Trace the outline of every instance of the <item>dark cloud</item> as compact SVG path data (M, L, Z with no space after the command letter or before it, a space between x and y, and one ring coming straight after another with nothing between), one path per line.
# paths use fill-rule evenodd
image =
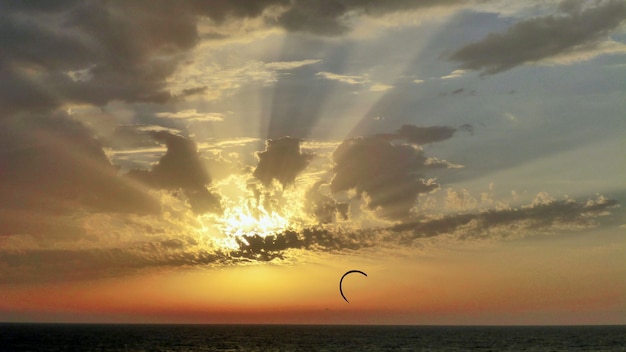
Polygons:
M276 139L271 139L266 141L266 147L265 151L259 152L257 154L259 161L253 175L265 185L269 185L275 179L284 186L291 184L295 181L296 176L306 168L313 155L304 153L300 149L300 139L288 137L284 137Z
M522 233L529 230L553 232L563 228L587 228L593 226L597 217L604 215L606 211L618 205L616 200L601 197L585 202L578 202L571 199L558 201L539 202L518 208L500 209L493 209L481 212L456 214L446 216L439 219L412 222L396 225L391 228L394 232L409 232L416 238L429 237L457 232L461 239L475 238L520 237Z
M469 133L469 134L473 135L474 131L474 129L473 125L467 123L460 126L459 126L458 130L464 131Z
M373 136L352 138L343 142L333 153L334 169L335 174L329 186L333 194L354 189L359 196L364 196L368 208L375 211L382 217L399 220L408 218L419 194L431 192L440 187L433 179L425 179L423 173L429 169L462 167L439 159L425 156L421 147L423 145L448 140L458 129L447 126L438 126L420 127L408 124L403 126L394 133L378 134ZM319 194L317 198L313 197L311 207L322 215L331 216L335 206ZM471 131L471 125L465 123L458 130ZM397 142L404 139L404 143Z
M46 2L19 2L2 0L0 4L0 36L3 46L0 56L0 105L5 113L37 109L46 110L64 105L85 103L101 106L113 101L163 103L203 92L207 87L186 87L180 96L172 96L165 81L186 58L185 54L199 42L197 23L200 18L210 18L217 26L229 20L262 16L269 7L280 8L281 13L275 21L267 20L267 26L279 25L289 30L310 32L318 34L340 34L350 29L343 21L350 14L377 16L390 12L460 2L456 1L426 1L392 0L383 2L343 0L305 1L298 0L228 1L215 0L175 2L169 1L55 1L53 5Z
M159 143L147 132L140 129L143 126L137 125L121 125L115 127L111 132L111 133L101 137L103 144L114 149L118 149L123 150L123 149L146 148L159 146Z
M353 189L360 195L366 195L367 206L372 210L376 210L385 218L400 219L408 217L410 209L414 206L418 195L437 189L440 185L430 180L425 180L418 175L428 167L426 163L427 159L420 147L407 144L393 144L389 138L403 138L419 144L430 143L448 138L447 134L453 133L454 129L449 132L447 127L438 127L422 129L414 126L406 125L401 129L397 135L381 135L353 138L345 141L333 152L334 170L335 174L330 184L331 192L336 193Z
M324 224L333 223L337 220L348 220L349 216L349 203L343 202L338 202L330 196L321 192L320 187L326 184L322 181L319 181L309 190L305 196L306 201L305 206L306 211L313 215L317 219L319 223Z
M166 86L165 80L184 59L184 54L198 42L197 20L206 16L219 24L229 18L241 18L259 16L267 6L288 4L287 0L245 1L188 1L182 2L160 1L88 1L22 2L0 1L0 37L4 46L0 56L0 79L3 83L0 93L0 103L5 113L36 108L49 109L68 103L87 103L102 106L112 101L165 103L173 98ZM184 96L200 93L205 87L192 87L182 91Z
M457 129L446 126L441 126L419 127L412 125L403 125L396 133L397 137L403 139L412 144L421 145L442 141L451 138Z
M597 225L598 218L617 206L617 201L600 196L583 202L573 200L551 201L544 200L516 208L500 209L449 215L434 219L422 219L388 227L352 230L326 227L310 227L299 230L290 230L267 236L248 234L234 238L238 248L233 250L214 249L199 242L196 236L177 233L173 236L158 224L143 226L143 232L148 233L150 238L109 248L62 249L42 246L29 249L0 248L0 283L80 280L132 274L140 270L151 270L158 268L231 265L242 262L263 262L293 258L300 250L338 253L363 249L385 247L398 249L420 247L421 239L438 237L446 241L500 240L552 234L561 231L583 230ZM127 219L123 222L128 226L133 226L133 219Z
M29 209L40 211L62 211L81 207L101 211L151 213L159 210L155 201L138 187L118 177L117 170L109 161L102 149L100 144L83 125L60 115L52 116L35 116L6 119L0 123L0 190L3 195L0 200L0 208Z
M349 20L350 16L359 15L379 16L394 12L410 10L428 7L454 5L462 2L455 0L445 0L441 1L431 0L388 0L384 1L368 0L322 0L318 1L300 0L292 0L291 5L278 19L278 23L289 31L306 32L321 35L333 36L342 34L350 30Z
M620 0L595 2L596 6L583 9L579 5L573 6L571 1L562 2L561 10L568 10L562 14L543 17L538 17L519 22L511 27L504 34L491 34L481 41L467 45L451 55L450 60L461 62L461 68L477 70L481 70L486 74L493 74L511 69L524 63L535 62L561 54L592 49L605 40L609 34L621 24L626 18L626 2Z
M453 235L456 240L471 240L482 239L489 240L512 239L534 235L550 234L566 229L581 230L595 226L598 217L606 214L608 210L618 205L617 201L600 196L596 199L580 202L569 200L542 202L516 208L502 209L493 209L480 212L448 215L437 219L424 219L400 224L385 228L374 228L346 231L330 230L326 228L307 228L300 231L289 231L265 237L253 234L243 236L237 239L239 249L228 254L234 259L241 258L257 261L268 261L287 258L289 249L302 249L314 251L344 251L388 245L414 246L420 239L445 235Z
M208 265L228 262L225 255L221 253L198 248L191 238L156 240L149 242L144 242L127 247L109 248L75 249L58 249L54 248L25 250L21 252L0 251L0 263L4 269L0 273L0 283L33 282L46 282L84 280L107 277L117 277L131 275L141 270L196 265Z
M153 178L153 182L160 187L168 188L199 189L205 187L210 181L208 173L203 167L197 151L197 145L191 140L165 131L151 132L151 134L154 138L167 146L167 152L152 169L151 174Z
M243 0L232 0L228 1L216 0L194 0L189 2L194 13L206 16L219 23L230 18L250 18L260 16L268 7L277 6L287 6L293 1L287 0L259 0L255 1ZM145 0L146 4L151 4L151 0Z
M88 103L96 105L103 105L112 100L158 102L167 101L171 96L165 88L164 78L171 74L181 58L176 55L189 49L196 43L197 35L194 16L185 10L185 6L177 6L173 3L161 2L142 7L140 2L101 2L97 1L65 2L52 6L39 2L18 6L6 1L0 5L4 10L1 16L0 35L3 39L3 50L0 56L0 80L16 87L35 87L41 94L23 94L20 89L3 91L0 97L0 101L9 111L30 110L35 106L50 108L66 103Z
M182 189L185 193L193 210L199 213L221 211L220 196L206 189L211 180L202 160L198 153L196 145L193 141L166 131L149 132L153 138L167 146L167 151L150 171L144 170L132 170L126 175L154 187L173 190Z

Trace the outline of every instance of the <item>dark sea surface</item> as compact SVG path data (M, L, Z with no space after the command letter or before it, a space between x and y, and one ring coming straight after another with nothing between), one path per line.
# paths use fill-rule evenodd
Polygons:
M452 351L626 351L626 326L508 327L454 327L432 326L351 326L227 325L114 325L82 324L0 324L0 351L250 351Z

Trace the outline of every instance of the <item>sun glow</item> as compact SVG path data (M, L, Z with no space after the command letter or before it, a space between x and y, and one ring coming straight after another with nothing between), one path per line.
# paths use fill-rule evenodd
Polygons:
M307 214L304 202L306 187L291 187L271 195L247 184L242 176L232 176L218 184L222 197L222 204L223 210L221 214L204 214L196 217L196 222L202 225L196 231L214 243L217 247L227 251L239 251L241 243L246 243L246 237L259 236L263 238L280 234L290 230L297 230L313 222Z
M246 202L242 205L226 209L218 227L220 228L221 232L229 236L238 236L255 234L264 237L287 230L291 226L288 218L275 211L268 211L261 205L254 207L250 202Z
M235 251L240 249L240 241L246 242L243 236L258 236L265 237L275 235L294 228L293 223L287 215L265 209L262 204L253 204L253 201L247 200L238 205L231 206L224 210L223 216L217 217L203 215L197 219L202 225L200 232L206 234L213 234L212 240L218 247L228 251Z

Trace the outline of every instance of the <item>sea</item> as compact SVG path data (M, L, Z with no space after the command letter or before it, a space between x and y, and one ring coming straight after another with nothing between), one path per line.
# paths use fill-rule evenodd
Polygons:
M626 326L517 326L513 327L475 326L407 326L301 325L169 325L31 324L3 323L0 327L0 351L143 351L240 351L244 352L271 351L451 351L626 351Z

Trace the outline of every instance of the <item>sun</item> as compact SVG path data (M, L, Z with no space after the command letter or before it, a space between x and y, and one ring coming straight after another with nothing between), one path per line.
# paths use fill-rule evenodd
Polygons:
M229 236L258 235L264 237L283 232L291 227L289 219L275 211L268 211L262 206L253 207L247 202L242 205L226 209L222 218L218 220L219 224L218 226L223 234Z
M230 176L217 182L214 186L220 193L222 210L219 214L213 213L206 213L196 216L193 222L194 231L205 241L226 252L240 251L242 243L247 243L246 238L278 236L289 231L297 231L317 224L315 218L310 215L306 200L306 193L311 185L304 182L297 182L289 187L283 187L277 184L265 185L251 182L249 174Z
M212 241L219 248L226 251L236 251L240 249L240 242L246 243L245 237L259 236L264 238L270 236L274 236L289 230L295 230L298 226L299 220L294 217L294 208L290 209L286 207L270 210L266 209L262 204L258 203L253 199L246 199L236 203L232 203L227 206L221 215L217 216L214 214L205 214L201 215L196 218L197 222L201 225L196 231Z

